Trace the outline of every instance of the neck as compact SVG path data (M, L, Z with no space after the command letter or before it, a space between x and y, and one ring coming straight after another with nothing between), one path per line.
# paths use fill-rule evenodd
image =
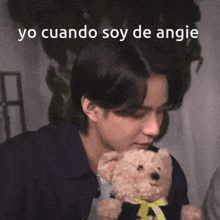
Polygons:
M87 134L80 133L80 135L84 148L86 152L87 157L91 168L93 172L97 174L97 168L99 160L103 154L103 153L107 152L102 145L101 141L98 137L97 133L95 129L90 129Z

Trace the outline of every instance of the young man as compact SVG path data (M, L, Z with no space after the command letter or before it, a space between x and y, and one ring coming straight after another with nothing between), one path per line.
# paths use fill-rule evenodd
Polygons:
M71 85L71 99L74 109L71 115L71 122L64 122L59 124L46 126L35 132L26 132L2 144L0 148L0 219L72 219L77 220L88 219L93 198L98 196L98 181L96 175L98 162L103 153L113 150L121 152L133 148L137 148L158 151L152 144L159 134L165 108L173 109L178 105L178 101L182 94L181 82L173 75L153 72L137 47L126 42L119 42L115 40L94 40L81 51L74 64ZM177 161L172 157L173 168L172 185L168 197L168 205L165 209L167 219L180 219L181 206L188 204L186 179ZM175 87L175 96L171 93Z

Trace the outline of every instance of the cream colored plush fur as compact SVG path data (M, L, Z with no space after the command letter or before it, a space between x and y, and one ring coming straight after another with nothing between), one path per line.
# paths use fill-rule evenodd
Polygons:
M99 205L99 215L105 220L110 220L117 219L119 216L121 211L122 203L126 201L131 203L137 199L146 199L150 201L155 201L163 197L167 197L171 183L172 170L171 159L167 150L161 150L157 153L140 149L131 150L119 153L115 151L105 153L100 160L98 166L98 175L111 183L112 189L116 196L116 199L102 200ZM187 208L183 214L185 220L200 220L200 211L194 207L190 208ZM199 217L193 218L198 215ZM193 215L195 211L196 215Z

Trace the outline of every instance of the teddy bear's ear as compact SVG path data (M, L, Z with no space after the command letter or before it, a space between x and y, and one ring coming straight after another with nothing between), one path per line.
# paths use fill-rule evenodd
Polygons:
M111 151L111 152L104 153L102 157L100 159L98 165L98 175L104 179L110 182L113 176L113 171L115 166L118 162L121 157L123 157L123 154L115 151Z
M164 163L165 164L172 167L171 164L171 158L167 150L165 149L161 149L158 151L158 155L160 158Z

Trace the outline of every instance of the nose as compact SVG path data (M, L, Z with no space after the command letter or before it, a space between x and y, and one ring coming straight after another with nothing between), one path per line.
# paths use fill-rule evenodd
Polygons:
M155 180L159 180L160 178L159 174L155 173L152 173L151 176L152 179Z
M145 121L144 122L142 132L143 130L143 134L154 137L157 137L159 134L161 122L163 120L160 120L160 119L156 113L157 112L152 111L147 117Z

